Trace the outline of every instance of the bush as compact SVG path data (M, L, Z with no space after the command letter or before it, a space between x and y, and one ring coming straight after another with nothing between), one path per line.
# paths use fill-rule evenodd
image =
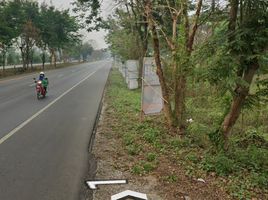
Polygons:
M252 185L261 187L266 188L268 188L268 171L265 172L260 174L261 173L257 173L253 172L251 175L251 179Z
M203 148L209 146L209 138L207 134L207 133L211 132L211 129L206 125L201 123L195 122L194 122L190 124L187 130L191 134L193 142L194 143L198 146Z
M153 160L154 162L156 158L156 154L154 153L148 153L147 156L147 161L152 162Z
M198 156L194 153L190 153L185 156L186 160L188 160L196 164L197 162L198 164L199 160Z
M183 148L184 147L189 147L193 144L192 143L190 139L186 137L182 139L178 137L174 137L170 139L169 144L172 148L179 149Z
M267 169L268 169L268 150L266 149L261 148L254 146L256 145L251 145L244 149L240 148L236 148L230 155L236 161L239 166L247 169L261 172Z
M125 144L125 145L129 145L133 144L135 139L134 135L130 133L126 133L125 135L124 133L123 140Z
M143 164L143 168L146 174L147 173L148 173L154 170L155 169L155 165L154 165L151 163L146 162L144 163Z
M133 174L139 174L137 175L142 174L142 170L143 171L141 166L137 165L134 165L131 171Z
M156 141L159 134L159 131L153 128L148 128L144 130L143 136L145 140L149 143L152 143Z
M136 144L133 144L129 145L126 147L128 152L128 154L132 155L135 156L133 155L138 155L141 150L141 147Z
M225 176L230 174L236 171L237 167L234 161L233 160L228 158L225 154L221 153L219 154L214 156L210 155L206 156L203 162L202 161L203 168L204 170L209 171L213 171L217 173L217 175L220 175Z

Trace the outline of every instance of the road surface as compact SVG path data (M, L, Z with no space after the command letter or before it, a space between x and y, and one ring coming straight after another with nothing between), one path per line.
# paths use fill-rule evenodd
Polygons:
M109 61L99 61L46 72L47 77L49 78L50 84L47 98L41 100L37 100L33 81L33 75L29 75L17 78L6 80L0 80L0 200L78 200L80 190L85 181L84 177L88 166L88 146L100 102L111 65Z

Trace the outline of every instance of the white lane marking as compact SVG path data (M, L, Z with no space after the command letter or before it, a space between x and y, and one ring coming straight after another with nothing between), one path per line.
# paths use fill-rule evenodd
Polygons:
M102 181L87 181L86 183L89 187L89 188L93 190L96 189L97 189L97 185L104 185L119 184L126 184L129 182L126 180L106 180Z
M98 71L96 70L87 76L79 82L69 89L62 94L42 109L29 118L21 124L15 128L6 135L0 139L0 146L3 143L18 131L28 124L30 122L35 118L45 111L47 109L50 107L64 96L72 90L83 82L90 77L95 73Z

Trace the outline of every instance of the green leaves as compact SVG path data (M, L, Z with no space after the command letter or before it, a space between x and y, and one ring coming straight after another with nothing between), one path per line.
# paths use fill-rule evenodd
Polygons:
M77 0L72 4L76 7L72 10L77 13L82 21L87 24L87 29L90 33L90 31L99 30L101 27L102 29L102 19L100 15L100 4L99 0ZM87 14L84 14L85 13Z
M80 36L77 32L78 32L79 28L78 24L75 18L70 16L69 11L67 10L60 11L55 9L55 7L51 6L49 7L45 5L41 6L40 18L40 22L39 26L41 31L42 41L46 44L51 48L62 48L69 43L73 41L78 41Z

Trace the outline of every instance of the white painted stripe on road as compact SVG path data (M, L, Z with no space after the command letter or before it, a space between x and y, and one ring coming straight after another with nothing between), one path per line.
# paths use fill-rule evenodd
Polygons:
M64 96L76 87L93 75L93 74L97 72L99 70L97 70L91 73L79 82L69 89L62 94L42 109L36 113L28 119L21 124L15 128L10 132L6 135L0 139L0 146L3 143L12 136L18 131L28 124L30 122L35 118L38 116L50 107Z
M106 180L102 181L87 181L86 183L88 184L89 188L93 190L96 189L97 189L97 185L105 185L120 184L126 184L129 182L126 180Z

